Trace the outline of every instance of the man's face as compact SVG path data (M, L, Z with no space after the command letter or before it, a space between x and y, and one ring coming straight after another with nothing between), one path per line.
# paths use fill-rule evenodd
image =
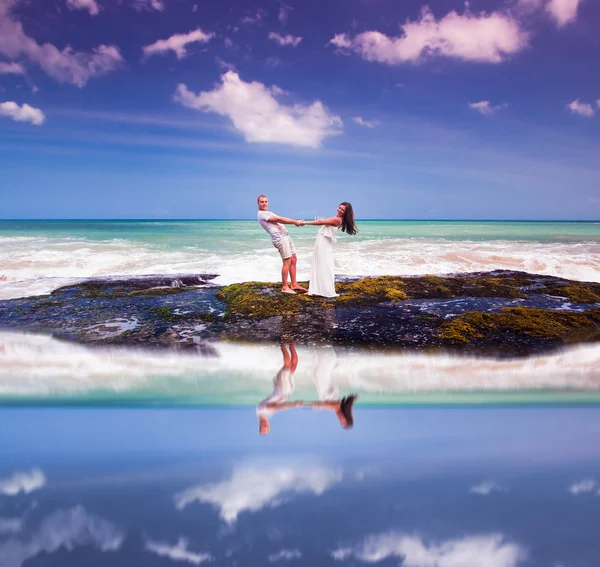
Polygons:
M267 211L268 209L268 198L266 197L260 197L258 200L258 206L259 210L263 211Z

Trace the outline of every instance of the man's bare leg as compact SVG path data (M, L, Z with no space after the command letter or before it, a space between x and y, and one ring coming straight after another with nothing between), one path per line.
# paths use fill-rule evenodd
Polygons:
M288 352L286 348L285 344L281 344L280 347L283 357L283 368L290 369L292 365L292 356Z
M291 262L289 272L291 280L291 289L294 290L307 291L306 289L298 284L296 278L296 273L297 255L293 254L291 258Z
M292 257L283 260L282 271L281 270L282 282L282 292L292 294L297 293L293 289L289 287L288 282L288 278L292 261Z
M295 373L298 363L298 356L295 347L294 343L290 343L289 346L291 357L291 364L290 369L291 373Z

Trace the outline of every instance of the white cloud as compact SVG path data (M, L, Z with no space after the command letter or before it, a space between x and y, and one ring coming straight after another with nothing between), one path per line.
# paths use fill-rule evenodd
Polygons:
M120 530L108 521L87 513L83 507L78 506L68 510L59 510L44 520L38 531L34 533L28 541L22 541L13 537L0 543L0 566L5 567L21 567L25 562L41 553L52 553L63 547L70 551L78 546L92 545L104 552L119 550L124 537Z
M4 494L10 496L15 496L21 492L28 494L43 487L46 483L46 478L42 471L37 468L35 468L27 472L17 472L8 478L0 479L0 494ZM2 105L9 103L3 103L0 105L0 109L3 109Z
M492 114L502 109L507 107L506 103L495 105L491 104L490 101L485 100L477 102L469 103L468 107L482 114Z
M23 522L22 518L6 518L0 517L0 535L7 534L15 534L21 531Z
M391 557L402 558L402 567L450 567L484 565L488 567L514 567L526 559L526 551L520 545L506 541L502 535L496 534L473 536L452 540L447 540L440 543L425 543L421 538L401 533L392 532L369 537L362 545L355 548L350 552L359 560L366 563L375 563ZM344 554L344 559L350 555Z
M281 498L289 494L310 493L320 495L332 485L342 480L342 471L318 466L302 468L280 466L275 468L252 466L240 466L233 470L231 479L216 483L193 487L175 496L176 507L181 510L191 503L197 501L214 505L219 511L221 518L230 525L236 522L239 514L245 511L254 512L268 506L275 506L281 503Z
M213 112L230 118L235 129L242 133L248 142L265 142L291 144L297 146L318 147L326 136L339 133L343 123L340 118L329 113L319 100L308 106L297 104L290 106L280 104L276 98L282 91L277 87L268 87L257 81L249 83L243 81L235 71L228 71L221 76L222 84L217 86L211 91L202 92L197 95L190 91L185 84L178 84L174 99L187 107L206 112Z
M10 63L0 62L0 74L16 74L25 75L25 71L24 67L20 64L16 63Z
M144 11L142 10L151 11L162 11L166 8L163 0L134 0L133 6L136 11Z
M91 15L97 15L100 9L96 1L97 0L67 0L67 6L71 9L84 10L88 10Z
M244 24L254 24L262 21L266 15L267 14L265 10L260 8L252 15L247 16L243 18L242 18L241 22Z
M341 50L350 50L359 54L366 60L390 64L398 64L408 62L416 62L430 56L444 56L467 61L497 63L504 61L508 56L516 54L528 45L528 34L522 29L517 21L508 15L495 12L489 14L483 13L476 15L467 11L461 15L454 11L449 13L438 21L428 9L424 8L419 21L408 21L400 26L403 33L398 37L389 37L380 32L372 31L363 32L352 38L345 34L337 34L330 42Z
M287 550L289 549L283 549L278 552L274 554L270 554L268 558L269 562L288 561L302 558L302 553L297 549Z
M546 10L555 21L558 27L563 27L566 25L575 21L577 16L578 7L582 0L549 0L546 4Z
M187 56L186 45L198 42L205 43L211 40L215 35L211 33L206 33L199 28L186 34L176 34L165 40L159 40L150 45L143 47L144 56L148 57L154 54L158 54L166 52L170 50L174 51L179 60Z
M591 104L587 103L582 103L579 99L575 99L570 103L566 105L566 108L570 110L573 114L577 114L584 117L591 117L595 115L596 110Z
M148 540L145 546L146 550L156 554L160 556L167 557L174 561L184 561L198 565L204 562L213 560L213 557L208 553L195 553L187 550L188 542L185 538L179 538L178 542L172 546L165 543L152 541Z
M486 496L493 492L505 492L506 490L501 486L495 482L491 481L485 481L477 485L471 487L469 491L470 493L475 494Z
M42 70L55 79L60 82L70 83L80 87L84 86L90 78L109 72L121 66L123 62L119 49L115 46L101 45L93 49L91 53L74 51L68 44L62 51L49 43L41 45L25 34L21 24L12 17L9 10L15 5L17 0L5 0L0 3L0 52L11 60L23 56L40 66Z
M294 36L290 34L283 36L274 32L268 33L268 38L274 41L281 46L288 46L290 45L295 47L302 41L302 37L298 36Z
M337 561L343 561L353 555L353 549L350 547L341 547L331 552L332 558Z
M25 122L30 122L35 125L40 125L45 121L45 116L42 111L27 104L20 106L16 103L12 101L8 101L6 102L0 103L0 115L8 116L9 117L16 121Z
M577 12L582 0L519 0L518 5L527 12L538 9L543 8L547 14L551 17L560 29L570 23L574 22L577 18Z
M278 16L278 20L283 24L285 24L286 23L289 16L289 14L293 9L293 8L284 4L282 4L280 8Z
M593 492L596 489L597 485L596 481L592 479L587 479L573 484L569 487L569 491L574 495L578 495L580 494Z
M371 128L375 128L378 124L379 126L379 121L368 121L359 116L354 116L356 117L352 117L353 121L359 125L364 127Z

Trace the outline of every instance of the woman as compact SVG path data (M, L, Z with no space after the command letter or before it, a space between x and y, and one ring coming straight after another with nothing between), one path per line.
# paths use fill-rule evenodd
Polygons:
M358 231L355 225L354 213L351 203L343 202L338 207L336 216L330 218L311 221L301 221L305 225L322 225L317 235L313 251L313 256L308 295L315 295L325 297L336 297L335 280L333 246L338 228L350 235L355 235Z

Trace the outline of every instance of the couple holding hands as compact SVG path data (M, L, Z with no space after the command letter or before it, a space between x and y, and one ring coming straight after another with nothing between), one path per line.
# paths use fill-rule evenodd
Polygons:
M300 286L296 279L296 270L297 258L294 244L284 224L292 224L296 226L314 225L321 226L315 241L309 285L308 294L325 297L336 297L333 246L338 228L352 236L357 233L352 206L349 202L343 202L339 205L336 215L329 218L310 221L292 219L279 216L268 210L268 198L264 195L260 195L257 200L258 208L257 220L271 237L273 244L278 250L283 262L281 274L282 278L282 293L294 294L298 291L307 291L304 287Z

